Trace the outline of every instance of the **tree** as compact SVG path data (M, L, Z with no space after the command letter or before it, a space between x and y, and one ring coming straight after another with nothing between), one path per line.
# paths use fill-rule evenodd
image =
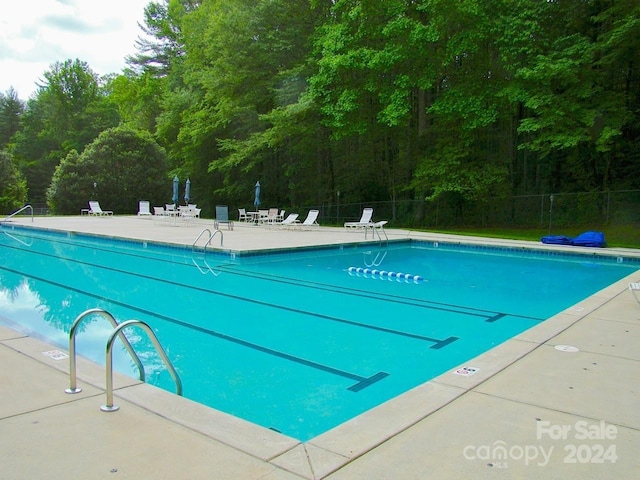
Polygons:
M157 144L148 132L142 132L123 127L118 127L105 131L80 154L74 150L69 153L56 169L47 196L48 203L53 212L60 214L68 214L77 213L91 199L98 199L104 207L117 213L136 213L139 200L148 200L153 204L164 204L171 188L165 152Z
M0 150L6 147L12 138L20 129L20 119L25 107L24 102L19 99L16 90L11 88L4 94L0 93Z
M6 151L0 150L0 214L11 213L16 209L23 206L25 204L27 196L26 182L20 173L11 155Z
M102 131L118 124L119 118L117 109L103 92L100 80L85 62L68 60L54 63L44 75L45 80L36 93L28 102L22 120L22 129L16 136L12 150L28 183L30 200L34 202L43 202L54 171L59 162L72 150L80 152Z

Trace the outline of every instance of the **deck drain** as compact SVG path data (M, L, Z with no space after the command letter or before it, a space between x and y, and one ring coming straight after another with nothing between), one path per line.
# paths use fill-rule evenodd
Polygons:
M57 350L50 350L52 351L48 351L42 352L42 354L54 360L62 360L68 358L68 354L64 352Z
M568 352L572 353L579 352L579 349L576 347L568 345L556 345L554 348L557 350L565 352Z
M476 367L465 366L454 371L453 373L457 375L465 376L469 376L473 375L479 371L480 369Z

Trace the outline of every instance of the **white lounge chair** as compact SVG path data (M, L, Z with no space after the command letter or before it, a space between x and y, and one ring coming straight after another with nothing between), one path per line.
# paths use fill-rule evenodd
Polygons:
M288 227L295 225L297 221L299 224L298 218L299 214L295 213L290 213L282 222L278 223L279 226Z
M364 228L371 227L372 221L373 212L373 208L368 207L363 209L362 215L360 221L356 222L345 222L344 225L345 228Z
M319 227L319 224L317 222L317 218L319 214L319 210L310 210L306 218L302 223L298 222L295 223L294 226L302 228L305 227Z
M150 211L150 202L148 201L139 201L139 207L138 216L150 216L152 215Z
M160 206L154 206L154 215L157 217L162 217L166 216L166 211L165 213L164 207Z
M98 201L89 201L89 210L88 214L90 215L99 216L109 216L113 215L113 211L103 210L102 210Z
M629 283L629 289L632 293L637 302L640 304L640 297L638 296L640 291L640 282L636 282L638 283Z

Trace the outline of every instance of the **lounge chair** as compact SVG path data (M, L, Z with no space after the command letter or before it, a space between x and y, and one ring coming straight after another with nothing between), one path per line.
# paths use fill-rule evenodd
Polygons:
M150 202L148 201L139 201L139 210L137 215L140 216L150 216L152 215L150 211Z
M113 215L113 211L103 210L102 210L98 201L89 201L89 210L88 214L90 215L99 216L109 216Z
M640 304L640 298L639 294L640 290L640 282L636 282L638 283L629 283L629 289L632 293L637 302Z
M373 209L368 207L363 209L361 219L357 222L345 222L344 225L345 228L364 228L371 227L372 223Z
M319 224L317 222L317 218L319 214L319 210L310 210L306 218L302 223L298 222L294 223L294 226L302 228L305 227L319 227Z
M234 226L233 222L229 218L229 213L227 205L216 205L216 217L214 221L214 228L219 229L220 224L227 224L229 230L233 230L233 226Z
M296 224L299 214L295 213L290 213L283 221L278 223L279 226L287 227L292 226Z

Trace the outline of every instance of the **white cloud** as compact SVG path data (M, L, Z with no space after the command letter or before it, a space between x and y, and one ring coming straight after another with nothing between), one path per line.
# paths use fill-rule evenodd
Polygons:
M0 92L5 92L12 86L17 90L20 98L26 99L37 89L36 84L53 63L76 58L89 64L90 68L98 74L119 73L125 66L125 56L136 53L135 42L142 32L137 24L143 20L144 8L151 0L112 0L106 3L93 0L21 0L4 5L0 21Z

